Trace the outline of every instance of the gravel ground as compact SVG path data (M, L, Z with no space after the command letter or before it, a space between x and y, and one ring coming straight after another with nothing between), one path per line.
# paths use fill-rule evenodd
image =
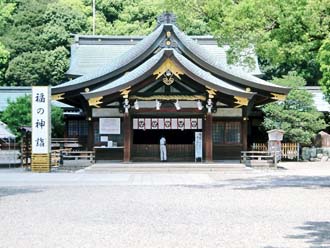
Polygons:
M35 248L82 247L144 247L230 247L273 248L292 247L296 248L313 247L330 247L330 173L315 170L312 174L303 170L293 169L281 172L269 171L249 175L248 177L241 177L237 174L230 176L222 174L212 174L213 183L209 184L135 186L129 185L83 185L25 186L0 186L0 247L31 247Z

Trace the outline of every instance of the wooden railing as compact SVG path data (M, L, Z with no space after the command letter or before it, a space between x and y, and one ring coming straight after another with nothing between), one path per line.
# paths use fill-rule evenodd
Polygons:
M95 161L95 152L93 151L74 151L70 148L66 148L68 149L63 149L53 150L51 154L51 162L52 166L59 166L69 161L72 163L76 163L78 166L81 162L85 162L94 163Z
M53 149L67 148L80 149L82 146L79 142L78 138L52 138L51 143L52 150Z
M299 144L297 143L282 143L281 146L281 154L282 158L289 159L294 160L292 159L297 159L299 154ZM268 151L268 147L267 143L253 143L252 148L253 151Z
M242 151L241 154L241 163L243 163L247 166L254 167L263 167L265 166L270 167L277 166L277 162L276 157L275 155L270 153L267 151Z
M68 151L63 154L63 160L72 160L76 161L81 160L87 160L91 163L94 163L95 157L95 152L93 151Z

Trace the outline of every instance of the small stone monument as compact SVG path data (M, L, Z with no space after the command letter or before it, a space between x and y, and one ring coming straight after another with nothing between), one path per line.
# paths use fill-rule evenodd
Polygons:
M323 131L320 132L316 135L315 140L314 142L316 147L330 147L330 135L327 133Z
M272 129L274 130L267 131L269 140L268 141L268 149L269 153L275 154L276 161L280 161L281 159L281 142L283 139L283 134L286 133L282 130L278 129Z

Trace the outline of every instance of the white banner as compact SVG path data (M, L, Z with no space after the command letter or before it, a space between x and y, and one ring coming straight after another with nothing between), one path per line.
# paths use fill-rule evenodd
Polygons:
M50 100L51 102L50 95L50 87L46 86L33 86L32 89L32 149L32 154L49 154L51 150L51 122L50 113L51 109Z
M203 148L202 139L202 132L195 132L195 161L199 160L202 161L202 152Z
M99 121L99 133L102 134L120 134L120 127L121 125L120 118L100 118Z

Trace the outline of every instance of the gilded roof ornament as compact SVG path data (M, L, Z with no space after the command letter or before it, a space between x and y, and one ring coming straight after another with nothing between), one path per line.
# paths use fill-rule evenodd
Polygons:
M236 101L235 103L239 105L235 107L247 106L249 101L247 98L236 96L233 97L237 100Z
M184 73L171 59L167 58L163 64L157 69L153 72L153 75L157 75L156 78L157 79L159 78L168 71L169 71L177 77L177 78L181 79L180 76L181 75L185 74Z
M272 97L271 98L275 100L284 101L285 100L287 96L282 94L272 93L270 94L274 96Z
M100 106L98 105L102 103L101 99L102 101L103 97L101 96L99 97L90 98L88 101L89 105L89 106L93 106L99 108Z
M64 99L64 97L63 97L65 93L59 93L61 94L52 95L51 98L53 100L57 100L55 101L60 100Z
M216 94L216 90L211 88L207 87L207 90L206 90L210 99L214 98L214 97Z
M130 90L131 87L130 86L120 91L120 95L122 95L124 99L127 99L128 97L129 92L130 94L131 88Z

